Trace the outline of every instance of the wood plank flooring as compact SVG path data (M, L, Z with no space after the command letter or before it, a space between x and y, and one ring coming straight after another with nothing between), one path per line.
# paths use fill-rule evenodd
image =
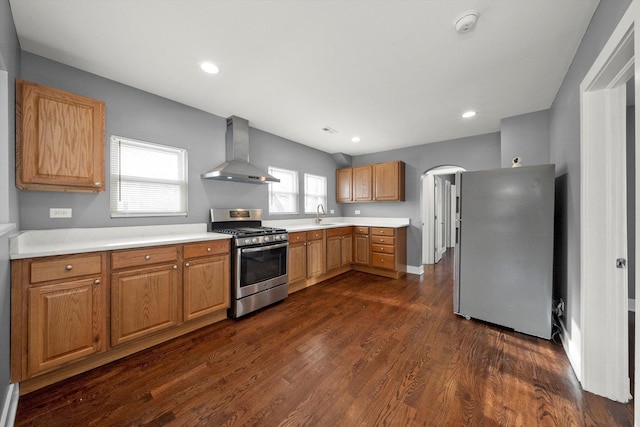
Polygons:
M424 275L392 280L354 271L293 294L281 303L237 321L226 320L142 352L21 397L15 425L68 426L434 426L633 426L632 403L620 404L582 391L560 345L476 321L463 319L452 313L452 256L449 252L440 264L428 268Z

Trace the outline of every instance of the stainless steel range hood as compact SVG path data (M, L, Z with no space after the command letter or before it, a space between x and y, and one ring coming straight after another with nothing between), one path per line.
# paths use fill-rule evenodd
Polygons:
M257 183L279 182L281 181L255 166L249 163L249 139L248 134L249 128L247 120L236 116L232 116L227 119L226 144L226 162L201 175L202 179L203 178L236 182Z

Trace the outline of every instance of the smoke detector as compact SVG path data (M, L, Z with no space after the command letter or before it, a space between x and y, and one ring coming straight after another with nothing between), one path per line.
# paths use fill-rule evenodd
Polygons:
M458 33L463 34L470 32L475 26L478 18L478 11L467 11L456 19L454 24L455 28Z

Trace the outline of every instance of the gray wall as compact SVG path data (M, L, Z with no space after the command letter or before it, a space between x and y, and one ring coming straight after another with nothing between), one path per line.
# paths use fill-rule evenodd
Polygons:
M522 161L522 165L528 166L546 164L550 163L550 140L549 117L549 109L536 112L507 118L501 120L501 166L504 168L512 166L512 161L514 157L520 157Z
M565 77L551 108L550 119L551 162L556 164L556 231L554 284L556 296L562 296L566 303L565 324L570 340L576 332L572 328L581 326L580 309L581 280L580 275L580 102L579 85L629 5L631 0L617 0L613 1L601 1L582 40L581 44Z
M7 112L8 129L0 129L0 158L7 159L9 167L5 170L0 170L1 176L0 181L0 225L19 222L18 215L17 191L15 189L14 161L15 155L15 87L13 83L20 70L20 50L8 0L1 0L0 5L0 70L7 72L9 95ZM10 273L8 236L0 232L0 405L5 402L10 380Z
M466 138L427 144L419 146L354 157L353 166L395 160L400 160L406 162L406 187L405 202L385 202L344 204L342 213L346 216L355 216L355 210L360 210L360 216L367 217L410 217L411 223L407 235L407 249L408 265L416 267L422 265L421 188L421 176L428 170L438 166L447 165L459 166L468 170L476 170L500 168L500 133L490 133Z
M20 191L20 207L21 229L37 229L79 227L97 227L208 222L208 208L215 207L238 207L263 208L268 219L268 185L225 182L201 179L200 174L225 161L225 141L226 123L225 119L59 63L23 51L21 75L23 79L102 100L106 102L106 155L107 191L96 194L31 191ZM117 218L111 219L109 213L109 138L111 134L147 141L186 148L189 156L189 217ZM268 166L276 166L299 171L300 188L304 188L303 177L305 172L328 177L328 209L336 210L335 216L340 216L340 209L335 200L335 177L336 161L328 154L259 130L250 128L250 161L266 170ZM49 219L50 207L73 208L73 217L69 219ZM276 218L305 217L301 215ZM300 213L304 202L300 199Z

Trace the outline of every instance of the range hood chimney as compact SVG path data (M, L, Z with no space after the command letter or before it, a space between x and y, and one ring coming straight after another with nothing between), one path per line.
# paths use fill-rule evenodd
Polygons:
M257 183L280 182L280 180L268 174L257 167L249 163L249 128L247 120L236 116L232 116L227 119L226 144L226 162L201 175L202 179L203 178L236 182Z

